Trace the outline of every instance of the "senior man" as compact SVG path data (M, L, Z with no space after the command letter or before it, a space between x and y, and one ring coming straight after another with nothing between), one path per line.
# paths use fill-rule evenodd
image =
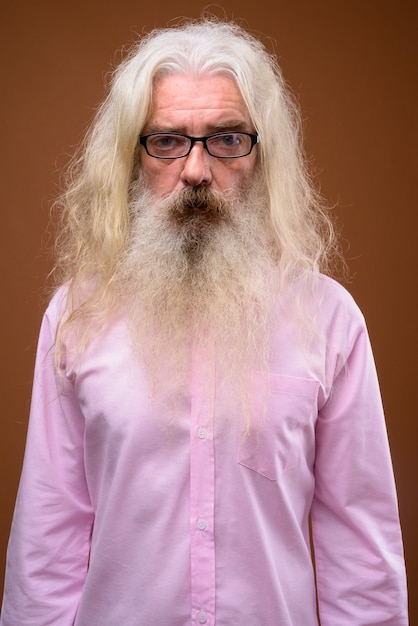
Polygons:
M114 74L108 97L100 108L61 199L62 219L57 244L57 289L45 315L40 336L26 453L9 545L2 626L179 626L205 624L209 626L314 626L320 617L322 626L407 625L404 565L394 482L375 368L363 317L345 289L329 277L339 254L330 218L310 182L300 143L298 113L275 62L259 41L232 23L201 20L153 32L138 43Z

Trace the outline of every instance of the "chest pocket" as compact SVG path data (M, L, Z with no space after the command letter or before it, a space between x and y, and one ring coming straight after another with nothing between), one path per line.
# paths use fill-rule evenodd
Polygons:
M311 456L313 461L314 448L313 444L315 419L317 415L317 399L319 384L317 380L269 374L267 385L260 380L261 374L255 375L254 390L253 419L249 434L240 443L238 453L238 463L272 480L276 480L285 472L299 465L303 459L308 460ZM267 387L265 394L259 390Z

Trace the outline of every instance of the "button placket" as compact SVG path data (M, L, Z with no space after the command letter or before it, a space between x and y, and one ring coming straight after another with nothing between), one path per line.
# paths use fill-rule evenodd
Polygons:
M196 350L193 357L191 383L191 399L190 460L191 565L192 624L207 624L214 623L215 601L215 561L214 538L214 457L213 427L214 411L215 381L214 361L206 352L203 356L200 350Z

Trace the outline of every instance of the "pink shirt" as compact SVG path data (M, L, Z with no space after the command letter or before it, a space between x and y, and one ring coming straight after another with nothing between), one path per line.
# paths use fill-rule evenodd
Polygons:
M78 367L67 362L62 380L54 375L52 350L61 294L54 298L45 315L40 336L26 454L9 545L2 626L200 626L317 626L316 593L322 626L405 626L407 621L405 573L394 482L375 368L363 317L347 292L335 282L323 277L317 280L321 306L318 322L322 336L315 338L309 354L296 337L293 321L278 309L273 329L267 421L258 435L257 424L247 441L240 438L239 418L216 395L216 362L208 355L194 354L189 395L183 399L181 419L170 437L164 427L167 408L152 398L140 365L130 351L126 326L120 318L92 342ZM317 585L312 565L309 529L311 511Z

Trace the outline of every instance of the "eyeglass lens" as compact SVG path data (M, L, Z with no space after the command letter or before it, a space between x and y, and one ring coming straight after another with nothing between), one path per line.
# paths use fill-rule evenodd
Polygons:
M207 150L212 156L224 158L245 156L251 151L253 143L251 135L243 133L218 133L204 139L205 146ZM163 158L178 158L187 155L190 151L192 146L193 140L187 136L172 134L155 133L146 137L146 147L149 154L156 157Z

